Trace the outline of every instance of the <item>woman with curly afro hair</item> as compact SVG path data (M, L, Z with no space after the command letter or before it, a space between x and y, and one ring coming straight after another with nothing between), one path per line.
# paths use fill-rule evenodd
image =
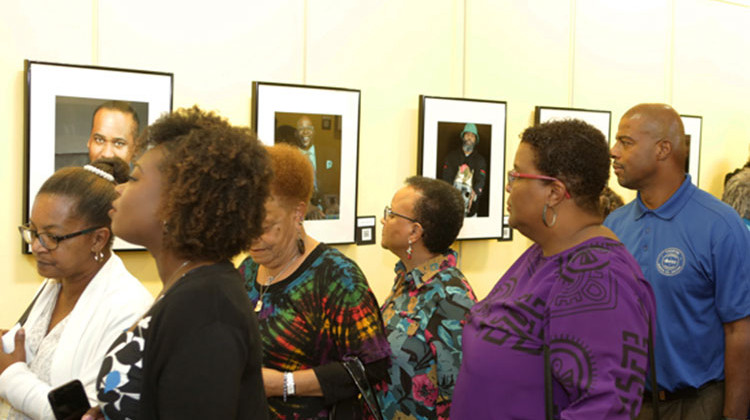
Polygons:
M154 419L159 418L180 418L263 419L267 410L261 375L261 345L257 323L240 276L230 259L250 246L252 240L260 235L271 172L266 151L249 129L235 127L216 115L194 108L179 110L161 118L148 128L140 140L139 150L142 154L135 164L129 182L118 188L120 197L113 202L113 232L127 241L144 246L154 257L163 288L154 305L138 322L115 341L103 363L97 381L99 407L89 411L89 417Z

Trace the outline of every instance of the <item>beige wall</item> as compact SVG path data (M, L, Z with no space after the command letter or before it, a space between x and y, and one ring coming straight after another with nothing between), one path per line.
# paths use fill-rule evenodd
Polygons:
M612 110L614 134L619 116L634 103L649 101L671 102L680 113L704 116L700 184L712 194L721 195L723 174L747 160L750 134L746 102L750 95L750 8L712 0L635 0L624 2L589 0L542 0L531 2L508 0L316 1L280 0L275 2L218 0L212 2L79 0L56 1L5 1L0 8L0 257L5 271L0 276L0 327L9 326L25 308L39 283L32 257L20 255L16 226L20 224L23 187L23 59L174 72L174 106L198 104L227 116L234 124L250 123L251 81L264 81L349 87L362 90L358 214L378 216L404 178L416 172L418 94L508 101L508 162L512 161L519 133L532 122L534 105L567 106ZM469 241L458 244L461 267L481 298L486 295L494 283L530 242L518 234L513 242ZM341 250L361 264L378 298L382 300L390 288L395 258L377 246L342 246ZM151 258L144 252L122 253L127 267L155 293L160 286ZM634 194L617 188L629 200Z

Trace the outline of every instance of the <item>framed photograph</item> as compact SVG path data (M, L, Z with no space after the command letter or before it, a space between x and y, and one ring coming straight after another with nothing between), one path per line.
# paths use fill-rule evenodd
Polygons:
M584 121L600 130L604 135L609 145L610 142L611 122L611 111L594 110L571 108L553 107L537 106L535 109L535 125L550 121L570 119L578 119Z
M689 153L686 165L685 172L689 174L694 185L699 186L699 177L700 153L702 134L702 116L681 115L685 131L686 138L689 148Z
M510 239L510 230L504 222L504 193L507 106L505 102L469 99L432 97L421 95L419 99L419 138L418 171L420 175L444 180L458 189L464 198L465 206L465 218L463 227L458 236L458 240L475 239Z
M35 196L41 186L56 170L66 166L82 166L100 157L118 156L129 162L132 158L135 139L146 126L154 121L163 113L172 111L173 75L169 73L40 62L25 60L25 114L26 122L25 145L25 195L23 203L24 223L28 220ZM144 249L116 238L113 249L118 250ZM31 249L24 244L22 252L29 253Z
M262 142L270 145L282 142L291 144L299 148L310 160L315 172L314 191L304 223L306 232L316 239L329 244L344 244L355 243L356 208L357 197L360 91L351 89L258 82L253 82L252 120L253 126Z

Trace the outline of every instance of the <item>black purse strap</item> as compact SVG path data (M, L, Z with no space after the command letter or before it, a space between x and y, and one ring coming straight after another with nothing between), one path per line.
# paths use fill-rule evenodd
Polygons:
M651 319L649 319L649 328L648 347L649 357L648 355L649 363L649 369L650 381L652 390L651 394L653 417L654 420L660 420L658 390L655 365L654 347L653 338L654 338L652 328Z
M17 322L22 328L23 326L27 320L31 311L35 304L38 298L42 293L46 287L47 283L46 279L45 281L41 288L25 311L21 316Z
M364 366L359 358L347 356L341 363L353 380L359 391L369 410L376 420L383 420L380 408L371 385L367 379Z
M546 341L546 333L545 336L545 341L543 345L544 367L544 380L545 402L545 420L553 420L553 415L554 409L553 402L552 375L550 349Z

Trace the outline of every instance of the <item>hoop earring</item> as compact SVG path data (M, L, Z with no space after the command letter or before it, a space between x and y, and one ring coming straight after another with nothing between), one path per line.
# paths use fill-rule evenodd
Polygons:
M100 263L98 262L103 262L104 258L104 253L100 251L98 252L93 252L93 258L95 262Z
M550 207L548 203L545 203L545 204L543 208L542 219L543 223L546 227L550 228L554 226L556 222L557 214L554 208ZM551 222L547 222L547 213L548 209L552 209L553 216Z
M304 254L305 252L305 245L303 237L302 239L302 234L299 230L298 233L298 237L296 241L297 248L300 254Z
M406 251L407 255L407 259L411 260L412 258L413 249L412 248L412 243L410 239L408 242L409 245Z

